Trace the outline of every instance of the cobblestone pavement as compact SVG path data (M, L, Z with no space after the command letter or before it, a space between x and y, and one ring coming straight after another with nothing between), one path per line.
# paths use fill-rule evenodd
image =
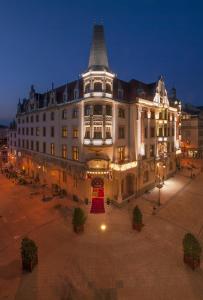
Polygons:
M0 174L0 296L0 300L82 300L132 300L136 299L157 300L203 299L203 263L200 269L194 272L187 268L182 261L182 239L185 232L192 231L203 243L203 173L199 174L192 180L185 171L166 181L161 193L161 207L157 206L158 192L157 188L137 199L133 200L121 209L114 207L106 207L106 213L99 215L89 215L90 205L84 206L88 216L84 235L75 235L72 230L71 218L73 207L78 204L66 199L55 199L46 202L42 202L42 191L33 195L30 187L16 185ZM26 235L35 240L39 248L39 264L30 275L22 273L19 247L21 238ZM134 232L131 227L131 220L132 210L135 204L139 205L144 215L144 227L141 233ZM106 224L107 228L105 232L100 231L101 224ZM152 215L153 206L157 207L156 214Z

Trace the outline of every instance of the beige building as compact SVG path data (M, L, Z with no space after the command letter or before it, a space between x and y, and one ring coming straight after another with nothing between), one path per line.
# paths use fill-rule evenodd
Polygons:
M184 156L198 158L203 158L203 108L201 107L195 107L191 105L185 105L183 109L181 120L181 124L182 138L181 146Z
M95 25L88 67L78 80L68 83L42 94L37 92L32 85L28 98L19 103L16 117L17 129L16 148L11 145L11 151L16 154L16 163L33 177L39 177L40 181L49 184L56 184L67 191L68 195L75 195L83 201L86 197L90 200L97 196L105 199L109 198L117 202L122 202L140 194L154 186L157 182L166 178L176 171L176 156L180 151L180 101L169 100L163 78L149 84L133 79L128 82L119 79L109 68L108 59L104 38L103 25ZM97 191L98 186L101 190Z

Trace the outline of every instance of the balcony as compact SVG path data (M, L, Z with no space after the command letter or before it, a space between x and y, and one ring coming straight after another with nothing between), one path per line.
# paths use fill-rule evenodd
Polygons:
M102 139L96 139L96 138L94 139L84 138L84 145L99 146L111 146L113 143L112 138Z
M84 98L98 97L105 98L112 98L112 93L100 92L93 91L93 92L84 93Z

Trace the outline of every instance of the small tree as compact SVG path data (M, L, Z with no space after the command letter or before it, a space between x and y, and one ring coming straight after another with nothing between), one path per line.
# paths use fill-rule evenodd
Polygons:
M22 239L21 245L21 249L22 265L23 270L31 272L34 267L38 262L38 257L37 253L38 249L34 241L26 237Z
M136 207L133 210L133 229L136 229L137 231L141 231L141 230L143 226L143 224L142 219L143 221L142 213L138 206L134 206Z
M200 258L202 250L199 242L196 237L192 234L190 233L186 233L183 239L183 240L184 262L187 264L194 270L196 268L200 265Z
M83 232L84 230L84 226L86 219L86 217L84 211L80 208L78 207L74 209L73 217L72 221L73 225L73 228L76 233Z

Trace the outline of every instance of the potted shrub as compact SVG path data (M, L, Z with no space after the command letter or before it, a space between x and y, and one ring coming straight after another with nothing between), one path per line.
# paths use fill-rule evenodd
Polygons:
M72 221L73 225L73 228L76 233L79 233L84 231L84 226L86 219L86 217L84 211L80 208L78 207L74 209L73 217Z
M141 230L143 226L142 217L142 213L138 206L135 206L134 210L133 211L133 229L138 230L136 231L141 231Z
M185 263L191 267L194 270L198 267L200 266L200 258L202 250L199 242L196 237L192 234L190 233L186 233L183 239L184 263Z
M26 237L22 239L21 246L22 267L23 270L27 271L32 272L33 269L36 264L37 266L38 260L38 250L36 245L34 241Z

